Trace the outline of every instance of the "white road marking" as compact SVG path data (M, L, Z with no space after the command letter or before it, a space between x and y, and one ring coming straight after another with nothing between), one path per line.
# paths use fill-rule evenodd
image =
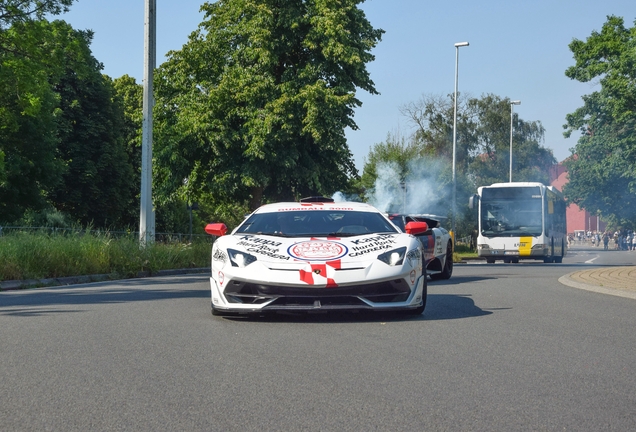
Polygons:
M595 257L589 260L585 261L586 264L591 264L597 259L601 256L597 255Z

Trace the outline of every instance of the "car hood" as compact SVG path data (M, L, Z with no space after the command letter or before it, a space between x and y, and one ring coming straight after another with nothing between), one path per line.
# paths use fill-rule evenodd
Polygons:
M396 248L405 247L410 250L418 247L418 240L409 234L397 233L390 234L372 234L349 237L301 237L289 238L263 235L241 234L230 235L219 238L216 243L217 247L224 249L230 248L247 252L255 256L262 262L321 262L331 262L335 261L348 262L362 262L376 259L379 254Z

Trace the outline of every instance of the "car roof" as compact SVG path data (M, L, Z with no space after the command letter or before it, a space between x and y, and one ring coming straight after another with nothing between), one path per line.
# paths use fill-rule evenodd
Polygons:
M268 213L275 212L298 211L314 211L319 210L330 211L357 211L381 213L378 209L366 203L356 202L282 202L263 205L254 212L257 213Z

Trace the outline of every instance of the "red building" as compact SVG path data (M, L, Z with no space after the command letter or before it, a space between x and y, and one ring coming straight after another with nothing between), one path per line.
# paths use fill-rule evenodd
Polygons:
M568 233L573 233L578 230L589 231L593 232L597 231L604 232L607 224L601 220L597 215L592 215L588 212L578 207L576 204L570 203L566 209L567 225ZM567 171L562 162L553 167L550 171L550 184L555 187L562 192L564 185L568 182Z

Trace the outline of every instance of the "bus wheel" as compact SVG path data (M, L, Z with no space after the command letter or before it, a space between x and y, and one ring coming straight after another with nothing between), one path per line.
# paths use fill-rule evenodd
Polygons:
M503 259L503 262L506 263L510 263L511 261L511 259L507 258Z
M495 259L491 259L490 258L486 259L486 262L489 264L493 264L495 263Z
M511 262L516 264L519 263L519 259L517 258L513 258L511 261Z
M554 262L555 259L552 257L547 257L543 259L544 263L550 263Z
M554 262L557 263L562 263L563 257L561 256L557 256L559 257L554 257Z

